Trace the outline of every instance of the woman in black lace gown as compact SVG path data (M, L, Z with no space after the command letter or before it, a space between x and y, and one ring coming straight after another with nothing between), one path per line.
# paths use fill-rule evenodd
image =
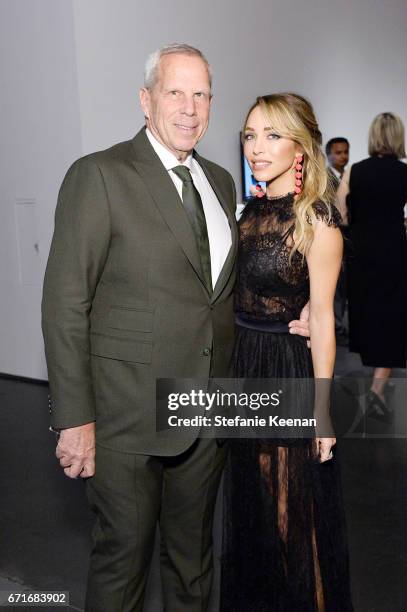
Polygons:
M243 378L331 378L333 374L335 347L333 298L342 255L342 238L338 228L339 214L331 205L332 191L328 183L322 154L320 150L321 137L310 103L296 94L277 94L259 98L248 113L243 134L245 154L256 180L267 182L267 191L248 202L240 221L240 246L236 295L237 332L234 360L235 376ZM349 612L353 610L350 593L344 515L338 466L333 447L336 441L332 438L250 439L230 440L230 454L225 479L224 528L220 609L224 612ZM289 322L298 318L309 299L310 307L311 355L305 338L289 333Z

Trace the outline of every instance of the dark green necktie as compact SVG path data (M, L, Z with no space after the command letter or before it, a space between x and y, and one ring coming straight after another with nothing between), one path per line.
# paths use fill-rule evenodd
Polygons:
M171 169L183 182L182 195L183 204L196 237L199 252L201 261L201 265L205 283L210 293L212 293L211 265L210 250L206 221L202 201L200 195L194 184L188 167L181 165Z

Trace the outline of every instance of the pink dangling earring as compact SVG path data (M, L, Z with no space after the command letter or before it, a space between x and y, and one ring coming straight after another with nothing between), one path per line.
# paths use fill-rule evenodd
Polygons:
M261 198L265 195L265 191L262 189L261 185L257 184L256 184L255 188L256 192L256 197Z
M265 191L262 189L261 185L257 184L256 185L252 185L250 188L250 192L252 196L259 198L261 198L265 195Z
M296 154L296 160L295 171L296 169L295 178L295 186L294 191L296 194L300 194L302 190L302 170L303 156L302 154L298 154L297 156Z

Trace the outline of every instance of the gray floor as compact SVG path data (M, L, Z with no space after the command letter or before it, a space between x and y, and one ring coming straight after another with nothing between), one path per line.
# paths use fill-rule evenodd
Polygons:
M70 480L64 477L53 457L55 442L52 434L48 433L47 386L0 378L1 429L0 434L0 534L0 610L10 609L1 600L7 590L20 591L30 589L50 591L70 591L70 610L83 610L84 591L92 518L86 504L83 482ZM339 442L348 525L352 580L355 610L359 612L404 612L407 608L407 524L407 439L344 439ZM157 549L151 572L145 612L159 612L161 608ZM339 347L336 371L341 374L361 375L362 371L358 358ZM220 542L220 505L218 501L215 535L216 578L210 612L216 612L219 589L218 563ZM405 370L395 374L405 376Z

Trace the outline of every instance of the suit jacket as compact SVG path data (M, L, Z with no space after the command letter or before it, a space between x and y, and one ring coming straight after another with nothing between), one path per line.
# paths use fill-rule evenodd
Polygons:
M339 186L340 182L340 180L333 171L331 167L329 165L327 168L327 172L332 182L332 184L335 190L337 190Z
M233 343L234 328L232 294L235 278L237 231L235 219L235 189L232 177L226 170L194 153L227 215L232 233L232 247L211 296L205 287L194 234L175 186L142 129L134 139L82 158L71 166L62 184L55 216L55 229L45 276L43 299L43 329L50 384L52 425L57 428L73 427L96 420L96 438L99 445L126 452L160 455L177 455L190 446L198 434L199 429L191 430L189 438L155 434L155 378L227 377Z

